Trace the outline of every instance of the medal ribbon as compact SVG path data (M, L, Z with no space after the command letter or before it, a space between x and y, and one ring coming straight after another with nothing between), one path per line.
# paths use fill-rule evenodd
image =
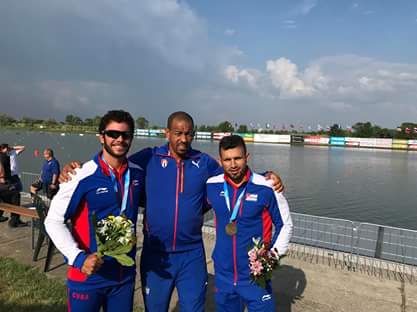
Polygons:
M232 214L229 220L229 223L231 223L236 220L238 211L243 197L246 191L246 187L244 188L238 197L232 211L231 210L230 200L229 195L227 183L228 182L224 181L224 193L226 205L228 209Z
M122 201L120 209L120 215L122 215L126 209L130 182L130 171L128 167L125 174L124 185L124 189ZM110 174L114 189L115 193L118 193L118 183L115 175L112 168L110 167L102 155L102 159L107 166L108 166Z

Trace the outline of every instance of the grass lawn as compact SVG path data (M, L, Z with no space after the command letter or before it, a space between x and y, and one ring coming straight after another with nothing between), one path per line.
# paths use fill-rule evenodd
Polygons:
M42 273L36 268L20 264L12 259L0 257L0 311L15 312L34 312L38 311L51 312L66 311L66 287L64 282L59 280L48 279L46 275Z
M46 275L38 269L30 266L20 264L14 260L9 258L0 257L0 311L5 312L62 312L67 311L66 298L66 286L63 281L54 279L48 279ZM143 309L136 307L133 311L143 311Z

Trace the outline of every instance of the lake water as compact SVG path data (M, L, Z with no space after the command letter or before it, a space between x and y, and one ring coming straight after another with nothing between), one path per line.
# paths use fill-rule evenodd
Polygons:
M292 211L320 216L333 217L413 229L417 229L417 152L333 147L299 146L268 144L248 144L248 150L251 155L250 166L256 171L274 170L280 174L286 186L286 195ZM51 147L55 152L57 159L63 164L71 160L89 160L100 147L96 135L67 134L63 136L53 133L31 132L0 130L0 143L6 143L26 146L26 151L19 158L20 171L40 172L42 157L34 157L34 150L39 149L41 155L44 147ZM145 147L164 144L165 139L135 138L131 151L136 151ZM194 141L193 147L217 157L218 142L204 141Z

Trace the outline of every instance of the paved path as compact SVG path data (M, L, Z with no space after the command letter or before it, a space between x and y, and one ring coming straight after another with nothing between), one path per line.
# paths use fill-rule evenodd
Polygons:
M374 276L359 272L351 272L321 263L312 263L299 258L294 255L284 259L282 268L274 275L273 284L279 312L366 312L417 312L417 285L393 279L380 279ZM36 266L43 270L46 248L41 249L39 262L32 263L31 234L30 228L9 229L7 223L0 223L0 256L13 258L22 263ZM52 278L65 279L66 267L63 263L63 257L58 253L53 257L51 271L46 274ZM215 311L212 290L213 275L210 275L206 311ZM140 283L138 280L135 299L138 306L142 305ZM213 240L212 236L207 236L205 240L208 256L212 246ZM171 304L171 311L179 311L175 295ZM211 260L208 259L209 272L213 273Z

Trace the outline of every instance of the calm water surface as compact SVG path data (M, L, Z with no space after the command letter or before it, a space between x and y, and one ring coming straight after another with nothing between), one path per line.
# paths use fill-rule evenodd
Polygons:
M326 147L298 146L267 144L248 144L248 150L251 155L250 166L257 171L274 170L280 174L286 185L286 195L292 211L301 213L375 223L413 229L417 229L417 152ZM87 160L93 156L100 147L97 136L68 134L64 136L52 133L4 131L0 129L0 143L19 144L25 145L27 150L20 157L19 163L21 171L40 172L42 159L34 157L34 149L37 148L41 151L48 146L54 150L58 160L63 164L71 160ZM165 143L163 139L135 138L131 152L145 147L159 145ZM195 141L192 146L217 157L218 142Z

